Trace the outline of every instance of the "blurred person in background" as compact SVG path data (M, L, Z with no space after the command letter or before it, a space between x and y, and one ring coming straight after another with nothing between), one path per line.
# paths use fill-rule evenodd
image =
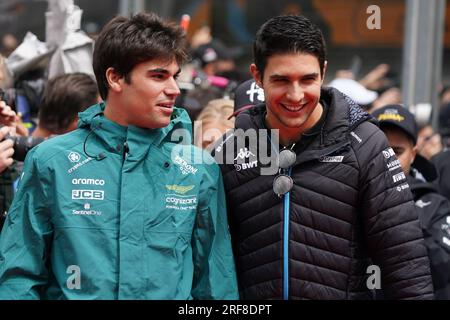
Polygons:
M0 159L0 232L14 196L14 191L13 184L19 175L19 169L13 158L14 152L14 143L12 139L6 139L7 137L20 135L24 136L28 136L28 131L23 125L20 115L17 115L15 111L2 100L4 92L3 90L9 88L11 80L6 69L4 57L0 55L0 90L2 94L0 97Z
M178 97L176 101L176 105L180 105L187 111L190 118L193 123L196 120L202 110L211 100L220 99L224 99L224 93L223 89L213 86L199 86L185 92Z
M44 92L42 103L39 109L38 118L38 125L32 135L34 137L38 137L47 138L54 135L60 135L77 129L78 113L101 101L96 82L91 76L81 73L72 73L58 76L49 80L46 85Z
M34 145L43 141L41 138L48 138L52 136L69 132L76 129L78 118L78 112L84 111L88 107L98 102L99 98L98 90L96 82L89 75L78 73L59 76L47 82L42 104L39 109L39 124L32 135L34 140L29 142L22 140L21 150L25 150L24 143L28 143ZM17 165L13 159L13 140L8 139L0 142L0 157L3 163L6 167L2 170L6 170L0 178L0 207L3 220L4 220L13 198L14 192L14 183L18 176L21 169L21 162ZM1 115L2 123L13 129L11 135L18 135L25 136L29 134L26 128L22 125L20 119L10 107L3 102L0 102ZM30 150L27 146L26 151ZM20 161L24 159L18 159Z
M375 111L372 115L379 121L380 127L386 135L390 146L394 151L398 159L388 164L390 170L400 166L407 176L409 186L413 195L416 208L419 214L422 229L430 260L431 270L436 299L450 299L450 201L441 195L432 183L437 175L435 168L431 163L417 154L417 140L418 128L413 114L401 105L387 105ZM427 170L422 170L427 166Z
M242 51L238 48L229 48L221 41L212 37L210 27L204 26L195 33L191 41L192 61L187 65L183 66L179 83L182 90L180 95L177 98L176 104L181 106L187 110L192 121L195 121L199 114L209 101L224 98L229 99L241 76L236 70L235 59L241 55Z
M210 101L200 113L194 124L195 143L198 147L209 150L212 145L228 130L234 128L234 118L231 117L234 111L234 104L233 100L225 99L216 99Z
M450 104L450 86L444 86L440 93L441 105L444 106L448 104Z
M367 111L370 113L386 105L395 104L399 104L402 102L401 91L398 87L394 86L394 87L387 88L386 90L380 93L378 98L373 102L371 107Z
M242 83L235 89L234 94L234 115L235 117L242 112L253 107L255 105L260 104L265 102L264 89L260 88L253 78Z
M440 115L439 124L440 133L442 138L443 146L443 151L437 154L431 158L439 173L439 177L437 183L437 185L442 195L450 199L450 102L442 107Z
M401 103L401 92L396 83L390 78L394 76L389 73L390 66L387 64L380 64L366 74L363 78L356 82L354 73L350 70L340 70L336 72L335 79L331 81L328 85L337 89L348 96L357 103L365 110L370 113L379 108L385 105L392 104L397 104Z
M441 137L439 133L435 132L431 124L427 124L419 128L417 142L417 152L422 156L428 160L430 160L436 155L443 151L443 146Z
M354 101L364 109L367 110L371 109L372 104L378 97L378 93L374 91L368 89L355 80L347 78L336 78L327 85L334 88L338 90L346 95Z
M241 52L238 48L229 48L225 46L223 42L217 39L213 39L209 42L201 45L194 49L192 55L193 59L199 63L202 72L208 76L213 76L222 75L227 72L235 70L236 66L235 59L240 56Z
M15 143L12 138L13 137L28 133L21 123L20 119L12 109L5 102L0 99L0 168L0 233L14 195L14 189L13 185L19 174L20 169L14 158L15 154Z
M1 43L1 54L7 57L17 48L19 44L17 39L14 35L10 33L6 33L6 34L2 36Z

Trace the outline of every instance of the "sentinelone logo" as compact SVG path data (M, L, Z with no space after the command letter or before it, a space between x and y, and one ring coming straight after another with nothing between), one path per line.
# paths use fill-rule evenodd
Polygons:
M102 215L102 211L92 210L91 209L91 205L88 203L87 202L84 206L84 210L72 210L72 214L75 215L93 216L98 216Z

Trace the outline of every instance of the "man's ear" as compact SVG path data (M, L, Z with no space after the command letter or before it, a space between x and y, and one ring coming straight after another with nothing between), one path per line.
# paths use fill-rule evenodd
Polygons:
M117 93L121 93L124 80L123 82L123 76L119 75L114 69L114 68L111 67L107 69L106 74L106 78L108 82L109 88L111 90Z
M261 88L263 88L262 76L257 67L253 62L250 66L250 72L252 75L257 85Z
M328 62L326 59L324 62L322 77L322 85L323 83L325 78L326 72L327 70Z
M413 154L411 161L410 165L411 164L414 162L414 161L418 152L418 147L419 146L415 145L412 150L412 154Z

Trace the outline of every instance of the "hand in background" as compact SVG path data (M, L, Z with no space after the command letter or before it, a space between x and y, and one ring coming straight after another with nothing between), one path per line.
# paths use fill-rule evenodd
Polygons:
M5 139L5 138L8 134L10 132L11 128L6 126L1 128L0 129L0 173L2 172L10 166L12 165L13 161L12 156L14 152L13 145L14 145L12 140L10 139Z
M380 64L372 70L359 81L362 85L368 89L373 90L377 90L381 88L383 86L387 79L386 80L386 75L391 67L387 64Z
M0 124L6 126L13 128L13 129L10 133L11 135L28 136L28 131L24 125L23 124L20 113L19 115L9 106L3 101L0 101Z
M16 113L12 110L10 106L7 105L4 101L0 101L0 124L4 125L5 126L15 126L16 117Z

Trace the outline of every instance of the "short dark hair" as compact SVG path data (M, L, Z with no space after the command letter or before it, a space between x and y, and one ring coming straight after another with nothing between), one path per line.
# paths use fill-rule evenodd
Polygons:
M326 58L326 46L323 34L320 29L304 16L290 15L282 15L270 19L261 26L257 33L253 44L254 62L259 72L263 75L267 62L268 58L276 54L291 53L302 53L311 54L317 57L321 71L321 77L323 75Z
M71 73L57 76L49 80L46 85L41 106L40 106L38 115L40 127L55 134L60 134L65 132L70 126L76 118L78 113L83 111L88 107L94 104L98 101L98 91L96 81L90 76L83 73Z
M152 13L139 13L128 18L120 16L113 19L102 29L95 43L93 58L93 66L99 88L100 96L106 101L109 87L106 77L106 70L111 67L129 83L130 81L130 74L135 65L151 60L164 58L169 61L175 59L179 65L183 64L188 58L187 51L187 45L185 33L180 27L175 24L163 21L160 17Z

